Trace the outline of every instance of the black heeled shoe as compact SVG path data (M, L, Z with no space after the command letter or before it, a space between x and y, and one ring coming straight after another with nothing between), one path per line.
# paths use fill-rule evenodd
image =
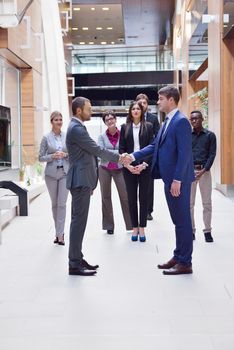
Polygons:
M54 244L58 244L59 243L58 238L57 236L53 242Z
M64 238L64 234L62 235L60 241L58 238L58 245L63 245L64 246L65 245Z

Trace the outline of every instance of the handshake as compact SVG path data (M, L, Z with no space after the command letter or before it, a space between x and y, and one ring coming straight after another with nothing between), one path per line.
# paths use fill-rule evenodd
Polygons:
M119 158L119 162L125 167L133 174L140 174L142 170L146 169L147 166L148 168L148 164L144 162L143 163L136 166L132 166L131 163L135 160L133 156L127 153L122 153Z

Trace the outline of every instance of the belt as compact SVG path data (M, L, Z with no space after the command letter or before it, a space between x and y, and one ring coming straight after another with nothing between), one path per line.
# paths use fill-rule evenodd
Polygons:
M57 166L57 169L59 169L63 168L63 166Z
M194 165L194 169L197 170L201 170L205 167L202 165Z

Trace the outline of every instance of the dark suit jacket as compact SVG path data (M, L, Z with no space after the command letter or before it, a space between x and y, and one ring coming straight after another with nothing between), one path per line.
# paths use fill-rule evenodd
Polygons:
M158 120L157 115L155 115L151 113L147 112L145 118L146 121L151 123L153 127L153 132L154 136L157 136L157 134L160 128L160 125Z
M152 167L152 176L155 178L162 178L165 184L170 184L174 180L178 180L184 182L194 182L194 175L192 150L191 127L189 121L180 111L177 111L175 115L174 115L160 141L162 131L161 127L156 138L150 145L141 150L134 153L134 157L138 161L149 155L153 154Z
M120 154L125 153L133 153L134 149L133 129L132 124L128 132L127 137L125 137L125 132L127 124L123 124L121 127L119 145L119 152ZM153 128L151 123L145 122L146 128L145 130L144 128L142 133L142 129L143 127L142 124L139 133L139 137L140 149L141 149L150 144L153 140ZM146 161L149 165L151 162L152 156L146 156L141 159L141 161ZM139 162L136 163L139 164ZM133 164L134 165L135 161Z
M90 137L84 125L73 117L68 127L66 138L66 142L69 159L69 169L67 175L67 188L70 189L80 187L89 187L93 189L96 187L98 178L97 165L97 157L110 161L114 162L118 162L119 158L119 155L112 152L104 149L97 145L95 141Z

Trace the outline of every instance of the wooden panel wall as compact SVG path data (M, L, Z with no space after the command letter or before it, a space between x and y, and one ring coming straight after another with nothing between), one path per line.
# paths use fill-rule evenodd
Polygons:
M200 0L188 1L190 0L184 0L182 4L182 9L174 23L174 29L178 32L179 27L181 32L182 44L181 49L176 49L174 35L174 50L176 58L181 57L182 65L182 99L180 108L182 108L183 112L188 114L194 106L193 100L187 99L190 95L208 85L209 111L209 129L215 132L217 139L217 154L215 162L212 168L213 175L213 179L217 186L219 188L225 192L224 186L234 185L234 102L232 88L234 85L234 41L230 39L223 41L223 1L218 1L208 0L208 14L215 17L208 25L208 71L209 83L198 81L196 76L194 81L189 80L188 73L188 44L191 33L189 33L190 28L186 23L186 9L191 8L199 3ZM175 83L178 83L177 75L175 73Z
M223 1L217 1L208 0L208 13L215 16L215 21L212 21L208 26L209 65L209 112L210 128L215 131L218 141L218 152L215 164L215 179L218 184L229 185L234 185L234 107L232 87L234 83L234 44L233 40L223 40L223 25L222 21L223 13ZM215 37L215 41L211 39Z
M234 100L233 96L234 76L234 40L223 40L222 43L222 56L221 60L222 64L221 75L221 134L222 146L221 150L222 176L222 183L229 184L234 184Z

